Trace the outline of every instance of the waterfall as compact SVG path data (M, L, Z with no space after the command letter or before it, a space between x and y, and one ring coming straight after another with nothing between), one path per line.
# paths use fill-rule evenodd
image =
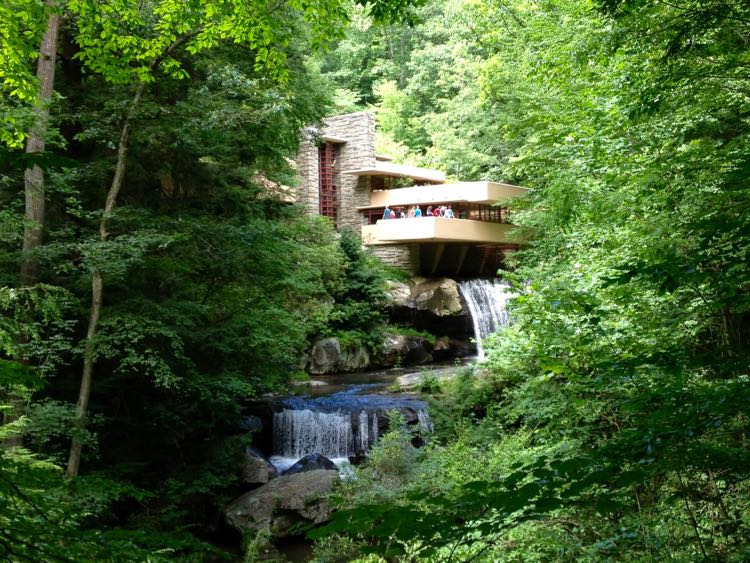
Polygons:
M421 430L423 434L432 434L434 431L434 426L426 410L417 411L418 422Z
M371 436L372 436L371 445L377 441L379 430L378 419L377 412L373 412Z
M319 412L307 410L285 410L274 414L273 425L273 431L274 453L282 457L299 459L310 453L319 453L329 458L342 458L348 456L354 442L352 425L348 414Z
M280 412L274 413L273 422L273 443L274 455L271 461L277 461L282 465L290 465L308 454L319 453L337 463L361 452L367 452L376 442L378 435L378 417L375 411L369 412L363 409L357 413L312 411L307 409L295 410L286 408Z
M508 323L508 317L506 307L506 302L513 295L508 291L509 285L505 282L497 280L476 279L459 282L459 288L471 313L477 349L478 358L483 360L484 356L483 340L491 334Z
M358 427L359 431L358 434L357 449L364 451L368 451L370 444L369 439L369 435L368 416L367 412L363 410L359 414L359 423Z
M273 417L273 451L270 461L282 472L307 454L319 453L339 465L348 463L348 458L368 452L379 439L379 422L388 411L399 410L405 413L410 424L419 425L424 435L432 432L432 425L426 410L427 405L422 401L413 397L371 392L382 386L377 384L346 385L344 390L329 395L315 396L298 396L285 398L277 403Z

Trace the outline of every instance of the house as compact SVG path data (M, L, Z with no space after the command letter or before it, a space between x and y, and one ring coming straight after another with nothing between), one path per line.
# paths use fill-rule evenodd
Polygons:
M432 276L474 277L493 274L502 263L506 253L517 248L519 243L508 237L514 226L507 222L507 209L494 204L527 194L528 189L513 185L486 181L446 183L445 173L436 170L393 163L390 158L377 155L375 149L375 119L373 113L359 112L326 118L322 130L307 130L298 157L299 186L298 199L311 213L329 217L338 229L347 228L360 233L363 241L383 262L406 269L410 274ZM419 205L423 213L428 206L451 205L456 218L428 217L383 220L385 206L396 211Z

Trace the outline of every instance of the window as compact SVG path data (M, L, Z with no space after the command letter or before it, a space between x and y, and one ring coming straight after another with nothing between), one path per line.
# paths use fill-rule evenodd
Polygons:
M335 177L335 172L334 170L339 151L338 145L327 142L319 148L319 211L320 215L331 218L334 224L337 225L337 188L334 183Z

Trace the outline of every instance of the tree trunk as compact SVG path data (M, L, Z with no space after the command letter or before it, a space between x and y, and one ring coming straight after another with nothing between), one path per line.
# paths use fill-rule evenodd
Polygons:
M95 270L92 274L92 301L84 351L84 362L79 393L79 397L76 408L75 423L75 429L82 431L87 411L91 389L93 369L95 356L94 339L101 310L103 291L102 278L100 272ZM69 478L78 475L83 444L82 439L74 435L72 441L66 473Z
M103 277L97 269L92 274L92 301L88 327L84 347L84 361L74 423L77 428L84 429L91 391L95 358L95 339L103 301ZM124 177L131 121L134 113L140 103L145 87L145 82L141 81L138 85L122 127L117 153L115 173L108 191L104 208L99 227L100 241L105 242L108 238L108 226ZM80 437L73 437L65 477L72 478L78 475L83 444ZM152 61L148 68L149 72L154 72L168 55L201 32L200 27L173 41L163 53Z
M61 15L53 11L49 15L47 27L40 46L36 75L39 81L39 96L35 109L37 120L29 135L25 150L26 154L42 154L45 150L45 140L49 115L49 106L54 86L57 39ZM44 172L39 166L35 165L24 172L25 188L25 222L23 240L23 259L21 267L21 280L23 285L33 285L36 281L38 273L37 261L31 254L42 242L45 213ZM47 0L46 4L50 9L54 9L54 0Z
M51 11L48 18L47 27L40 45L36 75L39 82L39 95L35 104L36 122L29 133L25 149L26 154L40 154L44 152L50 103L54 85L57 41L61 14ZM20 271L20 281L23 286L31 286L36 283L38 272L37 261L32 252L42 244L45 214L44 171L36 165L24 171L25 205L25 219L22 250L22 261ZM25 409L25 400L12 391L8 395L9 410L3 415L3 423L6 424L19 418ZM13 436L4 440L4 446L9 447L21 446L21 436ZM47 0L46 5L50 10L54 10L54 0ZM17 359L23 363L28 363L21 353ZM19 339L19 343L23 344L23 339Z
M94 341L101 312L103 297L103 279L100 271L94 270L92 274L92 299L90 315L84 347L83 367L74 423L77 428L82 429L85 425L92 385L93 371L95 360L95 350ZM128 113L125 119L118 144L117 159L114 177L107 194L106 200L99 227L99 238L104 243L108 238L108 222L115 207L118 194L122 186L125 170L131 119L134 111L139 104L146 84L140 81L137 88ZM73 436L66 473L67 478L74 477L78 475L83 444L80 437Z

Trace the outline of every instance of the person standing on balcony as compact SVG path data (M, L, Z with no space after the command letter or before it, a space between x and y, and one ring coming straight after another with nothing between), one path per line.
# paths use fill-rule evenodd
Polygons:
M415 215L415 210L414 206L410 206L408 212L407 217L409 218L413 218Z
M390 217L391 211L387 204L384 210L382 219L390 219Z
M417 218L422 216L422 213L420 207L417 205L415 209L414 216L417 217Z
M446 210L445 213L445 218L449 218L450 219L455 218L453 210L451 205L448 205Z
M433 209L431 205L427 207L425 215L430 218L433 214Z
M407 217L406 212L405 214L404 208L400 208L399 213L399 218L401 218L402 219Z

